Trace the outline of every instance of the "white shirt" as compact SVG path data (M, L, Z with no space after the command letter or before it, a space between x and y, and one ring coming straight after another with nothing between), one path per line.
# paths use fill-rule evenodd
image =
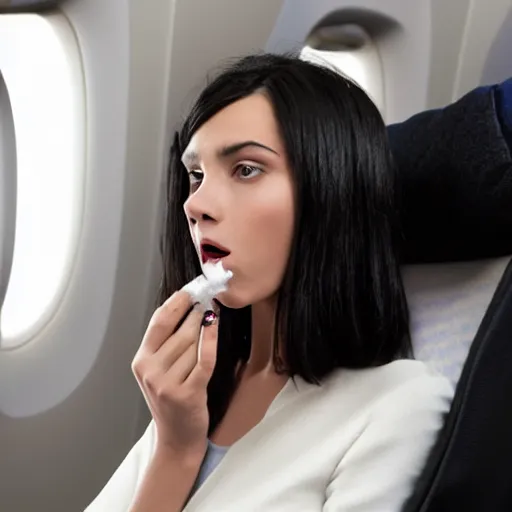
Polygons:
M183 510L188 512L397 512L410 494L443 422L443 414L449 410L454 390L448 381L421 362L409 360L401 360L376 368L361 370L336 370L318 387L296 378L297 387L291 378L272 403L262 421L229 449L220 463L197 490ZM154 449L155 426L152 422L95 501L87 508L86 512L127 512L143 477Z
M189 497L194 494L197 490L208 477L220 463L229 449L227 446L219 446L209 441L208 442L207 450L203 460L198 474Z

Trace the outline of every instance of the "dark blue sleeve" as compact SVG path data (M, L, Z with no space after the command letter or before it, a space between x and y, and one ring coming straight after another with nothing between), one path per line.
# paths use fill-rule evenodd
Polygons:
M406 262L452 261L494 257L512 253L512 78L501 84L474 89L458 101L442 109L423 112L403 122L388 127L388 135L401 183L401 217L405 240L404 257Z

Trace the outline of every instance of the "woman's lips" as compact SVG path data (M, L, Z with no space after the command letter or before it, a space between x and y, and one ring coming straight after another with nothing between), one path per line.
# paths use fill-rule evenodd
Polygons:
M226 257L227 256L216 256L209 254L201 249L201 256L202 262L203 264L207 262L216 263Z
M200 245L201 251L201 259L202 263L210 262L215 263L230 255L230 251L225 248L221 245L213 241L208 239L202 240Z

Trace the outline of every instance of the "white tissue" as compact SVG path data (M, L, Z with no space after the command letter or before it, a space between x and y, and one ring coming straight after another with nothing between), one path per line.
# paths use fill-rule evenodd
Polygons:
M232 278L233 274L231 270L225 270L222 265L222 260L216 263L212 263L208 262L203 265L203 275L199 276L183 287L183 290L187 291L191 296L194 302L200 304L204 310L213 310L213 298L218 294L227 290L227 281Z

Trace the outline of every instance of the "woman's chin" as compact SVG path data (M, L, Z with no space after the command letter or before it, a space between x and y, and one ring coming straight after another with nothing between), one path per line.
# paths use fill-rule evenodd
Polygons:
M251 304L247 299L240 296L228 290L229 291L222 292L215 297L216 301L217 301L224 306L231 309L241 309Z

